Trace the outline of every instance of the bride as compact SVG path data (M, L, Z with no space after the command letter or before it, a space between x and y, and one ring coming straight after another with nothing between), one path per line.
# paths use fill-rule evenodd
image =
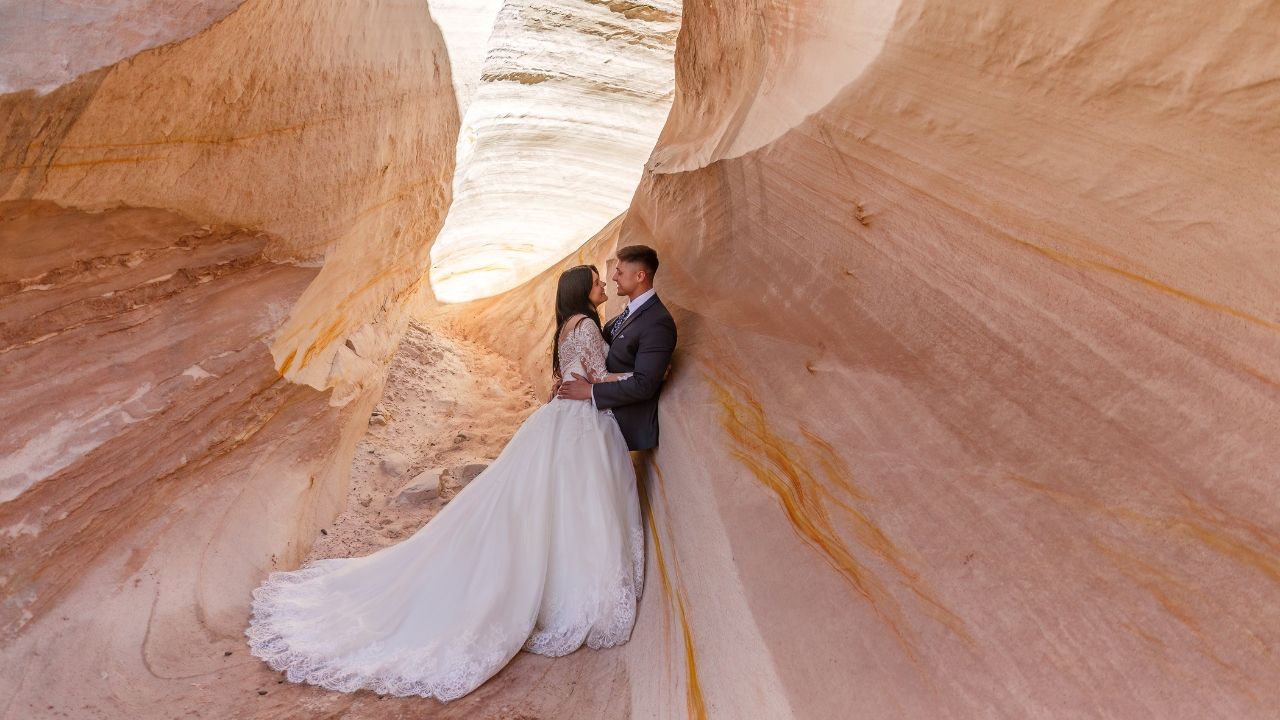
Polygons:
M498 671L522 649L557 658L585 644L598 650L628 641L643 580L643 534L634 472L625 441L610 411L596 411L590 401L553 399L524 422L497 459L416 534L399 544L362 558L321 560L294 572L275 572L253 594L253 617L247 633L252 654L287 673L287 679L345 692L366 689L398 696L419 695L449 701L469 693ZM559 276L552 364L558 379L576 373L596 382L620 381L630 375L606 373L606 352L597 309L606 299L605 284L592 266L577 266Z

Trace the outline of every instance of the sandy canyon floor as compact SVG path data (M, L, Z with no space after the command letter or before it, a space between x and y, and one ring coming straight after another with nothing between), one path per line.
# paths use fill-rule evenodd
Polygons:
M542 403L507 361L472 343L449 336L437 328L415 323L409 328L390 367L380 408L390 419L385 425L373 420L353 459L351 487L345 511L319 535L308 559L363 556L407 539L443 508L461 486L451 481L442 482L440 497L418 506L396 506L395 492L424 469L454 467L470 461L496 457L523 421ZM504 670L471 695L447 704L419 697L397 698L362 691L348 695L290 682L251 655L241 643L224 655L225 664L217 673L185 679L191 689L149 708L139 708L138 717L363 719L368 718L475 718L495 720L533 720L558 717L557 709L569 702L579 708L585 694L607 719L628 716L625 670L613 651L581 650L567 657L554 660L521 652ZM383 461L398 454L408 461L408 469L397 475L385 473Z
M421 505L396 504L396 491L424 470L452 468L475 462L487 463L498 455L520 425L541 403L508 362L476 345L452 337L424 325L412 323L389 368L383 398L378 409L385 422L371 418L368 433L357 447L351 470L352 481L345 511L317 539L308 560L363 556L407 539L431 518L461 489L458 483L445 479L438 497Z

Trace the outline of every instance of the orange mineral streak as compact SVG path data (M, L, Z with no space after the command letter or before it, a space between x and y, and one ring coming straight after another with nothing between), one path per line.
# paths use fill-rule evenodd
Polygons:
M138 163L158 161L166 158L145 156L143 157L106 158L90 160L67 162L53 162L38 164L25 164L5 166L0 166L0 172L19 170L27 170L43 168L64 168L89 167L119 163Z
M1221 610L1206 601L1202 594L1195 591L1183 578L1177 577L1170 571L1157 566L1154 562L1138 558L1095 540L1094 547L1110 559L1119 571L1145 590L1165 611L1183 625L1197 638L1201 652L1224 668L1239 670L1222 659L1213 649L1202 623L1197 616L1198 612ZM1142 637L1154 639L1154 635L1131 628ZM1249 633L1250 638L1256 642L1256 637Z
M1014 245L1032 251L1052 260L1070 266L1111 274L1180 299L1191 302L1214 311L1235 317L1274 332L1280 332L1280 324L1257 316L1236 308L1157 281L1134 272L1103 263L1055 251L1045 247L1019 239L1008 233L995 230L993 235ZM1274 380L1264 377L1259 377L1272 385L1276 384Z
M965 622L936 600L921 574L910 567L904 555L877 526L860 511L843 502L825 486L819 486L828 499L846 511L852 523L855 536L859 543L903 576L904 583L922 603L920 608L925 614L946 627L971 644L974 640L965 627ZM872 501L867 495L856 486L852 473L831 444L801 426L800 433L811 446L812 455L830 481L855 501Z
M1045 494L1064 507L1087 510L1108 515L1135 529L1181 536L1214 550L1229 559L1257 570L1273 583L1280 584L1280 539L1249 521L1192 499L1184 494L1179 494L1183 511L1162 515L1150 515L1122 506L1109 505L1056 489L1014 473L1007 473L1008 477L1023 485Z
M1226 655L1234 649L1249 648L1273 668L1280 668L1279 662L1264 639L1266 629L1257 616L1246 607L1233 607L1202 590L1200 578L1188 577L1152 554L1115 546L1095 538L1091 544L1122 574L1147 593L1159 608L1183 626L1195 638L1194 649L1220 666L1241 676L1242 691L1253 695L1246 681L1254 682L1242 667L1238 652ZM1181 510L1165 514L1140 512L1127 507L1106 504L1065 492L1010 472L1010 479L1044 494L1063 507L1106 516L1137 533L1163 535L1161 547L1176 542L1180 537L1212 550L1241 565L1256 569L1272 582L1280 585L1280 540L1250 521L1195 501L1183 494L1180 498ZM1166 645L1173 641L1152 627L1125 627L1131 632ZM1132 622L1148 625L1139 617Z
M808 452L770 430L763 407L744 381L721 369L713 369L714 378L704 373L721 409L721 424L728 437L729 452L778 498L789 522L799 537L820 553L870 606L919 668L913 636L903 608L880 575L858 559L837 530L827 503L842 509L860 546L872 553L900 575L899 582L921 601L920 610L971 644L972 640L963 621L934 598L919 573L910 567L903 552L865 514L850 504L867 501L867 495L855 485L847 466L828 442L802 427L801 434L813 448ZM819 481L809 466L810 457L827 478L826 484ZM828 488L833 486L850 499L847 503Z
M657 526L644 475L639 474L639 495L644 515L647 519L654 546L654 553L664 594L664 609L669 609L673 604L680 622L684 645L687 673L686 679L688 716L693 720L703 720L707 717L705 705L698 679L695 646L685 608L686 591L673 555L673 567L676 576L674 585L668 571ZM657 479L664 507L667 503L663 478L656 461L651 460L650 464Z
M335 343L362 321L355 304L368 292L406 272L403 267L394 267L382 271L374 275L361 286L336 303L333 314L319 317L308 326L297 326L292 331L282 334L281 341L293 340L306 331L324 325L315 338L304 350L301 365L307 365L321 352ZM407 301L421 291L426 281L425 275L393 292L384 302L384 306L397 306ZM297 351L293 349L280 365L279 372L283 375L287 372Z

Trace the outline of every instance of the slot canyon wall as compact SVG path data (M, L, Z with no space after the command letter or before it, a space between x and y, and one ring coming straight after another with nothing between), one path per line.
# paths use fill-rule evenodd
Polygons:
M675 31L674 6L626 2L441 4L442 34L425 2L250 0L166 5L177 20L145 23L141 39L82 55L71 83L32 71L0 99L0 689L4 717L207 717L1062 718L1268 718L1279 703L1280 462L1280 328L1276 118L1280 117L1280 13L1273 4L1090 0L1076 5L934 0L687 0L678 24L672 109L628 207L601 210L597 234L558 264L479 234L452 249L461 264L476 250L502 283L526 282L485 299L442 305L427 283L433 242L449 209L461 107L483 109L484 95L552 85L496 79L462 87L445 48L474 68L548 69L525 57L477 52L473 16L564 34L606 18L612 38L649 62ZM344 500L350 459L410 311L520 362L527 379L546 396L554 278L563 267L589 261L608 272L615 247L642 241L661 253L658 289L680 326L680 344L662 400L662 446L640 463L649 537L647 594L630 644L552 661L526 657L459 704L361 699L285 684L243 652L250 589L273 568L294 568ZM636 72L636 97L615 106L648 123L663 100L659 77ZM601 67L589 78L563 71L554 82L626 86Z
M607 258L614 244L650 243L663 258L656 285L680 326L680 342L661 408L662 440L646 471L651 530L648 595L626 656L635 717L1265 718L1280 704L1280 449L1280 293L1277 108L1280 103L1280 13L1273 4L935 2L725 2L687 1L676 53L676 102L626 217L563 265ZM504 295L444 310L460 330L525 363L530 381L546 378L554 270Z
M0 693L4 717L171 717L193 705L207 717L248 717L263 710L254 685L276 679L243 651L249 593L271 569L295 568L345 501L352 452L381 393L384 369L408 320L404 303L420 290L429 266L429 248L449 204L458 113L442 37L424 2L251 0L185 8L208 28L187 27L169 43L105 65L43 95L32 88L0 96L0 392L4 406L0 451L0 635Z
M464 115L457 149L453 204L432 249L431 288L437 299L460 302L497 294L523 283L570 253L626 208L675 95L672 59L679 23L679 4L668 0L638 3L597 0L509 0L495 17L477 87Z
M0 9L5 21L0 27L0 94L35 88L43 92L51 91L81 75L146 50L190 37L233 11L244 0L110 0L88 3L71 0L35 0L28 2L10 2Z

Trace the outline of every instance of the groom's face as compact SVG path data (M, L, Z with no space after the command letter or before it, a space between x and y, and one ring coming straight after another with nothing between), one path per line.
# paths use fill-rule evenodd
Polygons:
M647 273L642 265L625 261L618 261L612 278L617 287L617 296L630 296Z

